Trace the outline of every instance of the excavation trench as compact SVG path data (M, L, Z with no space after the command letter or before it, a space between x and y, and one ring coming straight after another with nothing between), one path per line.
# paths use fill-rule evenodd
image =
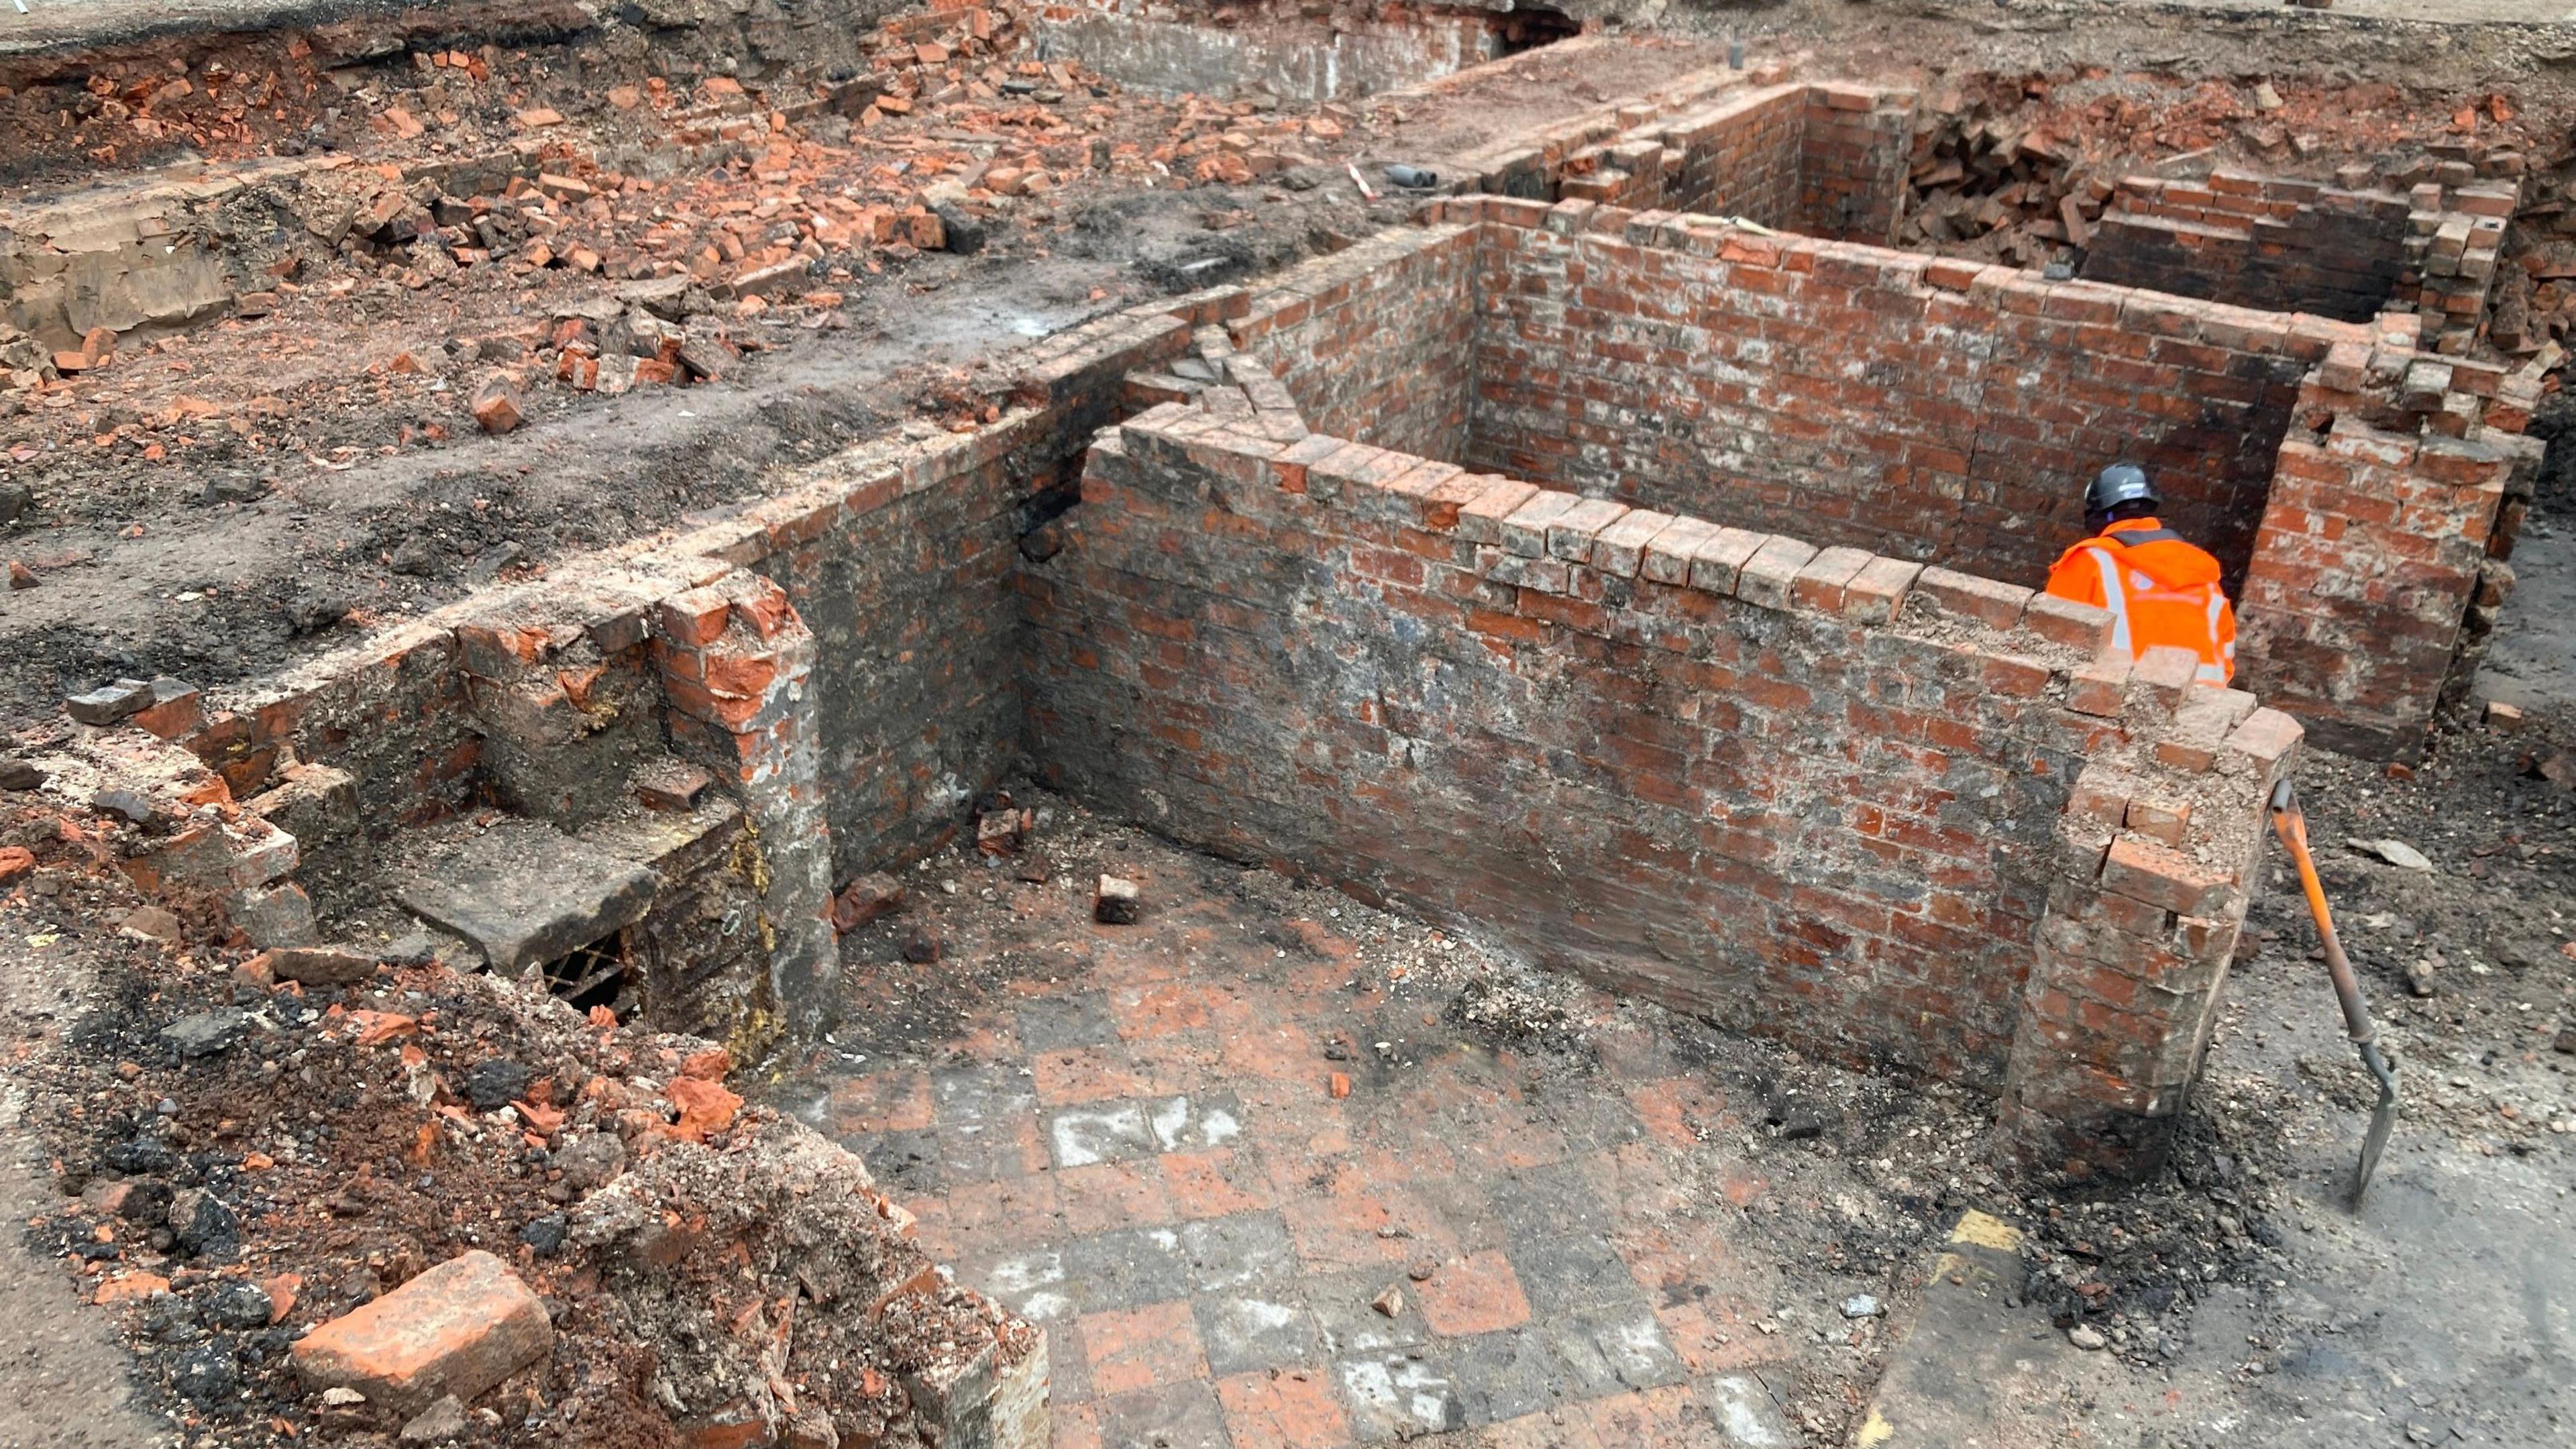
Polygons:
M2060 226L2100 224L2072 280L1927 251L1945 168L1982 169L2006 148L1924 112L1915 92L1717 73L1466 154L1412 219L1270 276L1114 310L1015 352L941 430L919 425L801 467L669 538L561 563L217 700L151 683L133 724L72 731L38 760L48 790L141 824L129 872L144 888L213 905L258 945L373 936L396 958L484 968L588 1010L704 1034L749 1063L866 1019L890 981L953 959L922 865L1020 915L958 926L1018 1004L967 1008L946 1066L837 1073L804 1108L952 1214L1007 1214L1038 1193L1043 1236L952 1235L964 1273L1112 1382L1180 1395L1134 1413L1203 1416L1231 1378L1396 1436L1684 1384L1708 1414L1763 1412L1743 1383L1683 1362L1645 1262L1608 1250L1618 1216L1598 1180L1683 1074L1667 1052L1531 1148L1496 1105L1507 1079L1471 1040L1436 1039L1475 1091L1330 1108L1404 1052L1345 1018L1342 938L1301 909L1295 968L1195 956L1230 919L1170 842L1422 922L1503 965L1565 972L1600 1013L1628 998L1992 1108L2008 1148L2052 1179L2133 1181L2168 1160L2255 884L2265 799L2309 735L2403 759L2470 668L2539 453L2520 436L2541 376L2443 350L2446 330L2479 313L2514 184L2450 157L2408 188L2398 250L2385 191L2223 176L2060 192ZM2086 476L2120 457L2155 467L2179 525L2218 551L2241 600L2240 689L2195 689L2190 659L2113 649L2109 616L2035 592ZM1273 44L1106 13L1041 24L1037 40L1132 85L1318 101L1412 81L1512 44L1492 16L1430 12L1382 54L1360 29ZM2345 318L2295 264L2219 268L2195 297L2147 256L2200 203L2289 248L2353 257ZM1437 1161L1362 1173L1325 1201L1234 1170L1341 1130L1458 1167L1466 1198L1439 1202ZM1049 836L1022 780L1160 837ZM1427 1246L1417 1315L1332 1318ZM1103 879L1137 860L1150 896L1135 940ZM1173 1388L1156 1356L1187 1333L1206 1371ZM1039 1367L982 1391L1022 1412ZM2405 592L2320 586L2405 567Z

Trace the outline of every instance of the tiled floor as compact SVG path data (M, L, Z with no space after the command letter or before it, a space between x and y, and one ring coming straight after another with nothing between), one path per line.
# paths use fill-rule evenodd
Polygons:
M1591 1063L1521 1058L1445 1021L1445 998L1366 960L1329 914L1341 897L1285 891L1281 910L1223 886L1232 869L1168 853L1160 870L1140 861L1156 909L1132 927L1091 924L1086 893L962 867L995 901L926 892L951 956L939 966L876 966L877 984L919 996L925 980L979 958L1018 963L988 990L960 1000L955 1033L798 1088L811 1117L864 1155L943 1262L1051 1332L1057 1446L1316 1449L1466 1429L1497 1446L1797 1445L1773 1398L1798 1334L1773 1336L1777 1265L1738 1259L1727 1227L1766 1186L1728 1161L1747 1129L1644 1014L1578 994Z

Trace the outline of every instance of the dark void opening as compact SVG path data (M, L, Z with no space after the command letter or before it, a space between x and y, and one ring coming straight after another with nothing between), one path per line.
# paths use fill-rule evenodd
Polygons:
M585 1011L594 1006L607 1006L617 1010L631 971L625 933L620 931L546 963L543 969L549 990L579 1010Z
M1580 23L1552 8L1536 7L1514 11L1496 18L1494 29L1498 56L1509 56L1558 42L1581 33Z

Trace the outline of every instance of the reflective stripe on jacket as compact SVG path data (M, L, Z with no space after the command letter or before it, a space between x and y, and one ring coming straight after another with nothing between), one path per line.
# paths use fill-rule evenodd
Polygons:
M2113 616L2113 638L2134 657L2157 645L2190 648L2200 659L2197 682L2223 688L2233 678L2236 628L2232 608L2220 585L2219 563L2209 554L2166 529L2154 517L2120 521L2068 549L2051 568L2047 593L2106 608Z

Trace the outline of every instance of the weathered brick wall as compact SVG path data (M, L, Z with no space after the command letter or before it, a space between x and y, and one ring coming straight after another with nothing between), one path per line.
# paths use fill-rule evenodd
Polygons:
M1181 351L1192 329L1243 307L1239 290L1116 313L1023 350L1000 386L1011 411L975 433L873 443L780 481L779 495L678 537L565 562L543 579L489 591L236 697L206 717L173 718L170 734L225 776L228 793L245 799L277 786L290 764L345 771L355 808L297 813L334 829L304 873L330 885L325 911L357 904L406 830L469 805L497 805L577 833L630 802L632 769L667 752L704 764L758 828L770 1005L784 1025L809 1029L837 1009L826 910L834 882L920 853L959 827L975 794L1013 767L1020 745L1018 605L1010 579L1020 551L1072 497L1064 471L1090 435L1120 412L1125 377Z
M1552 190L1522 191L1505 185L1482 188L1505 194L1727 216L1805 234L1885 243L1890 240L1903 203L1914 92L1848 85L1774 85L1738 94L1701 109L1637 124L1612 139L1569 153Z
M1262 322L1237 338L1285 384L1312 424L1357 439L1436 457L1454 457L1464 446L1472 383L1474 238L1469 228L1450 225L1384 231L1326 259L1300 268L1253 300Z
M1067 552L1027 576L1032 622L1032 731L1045 769L1090 799L1129 802L1156 829L1500 934L1539 958L1838 1058L2003 1088L2051 895L2070 874L2055 832L2086 760L2127 762L2176 802L2194 797L2134 728L2168 726L2184 684L2117 670L2080 689L2108 616L2019 588L1901 561L1594 501L1325 436L1283 442L1215 408L1163 404L1095 447ZM2066 1160L2107 1131L2154 1151L2179 1104L2178 1084L2148 1069L2199 1030L2215 979L2086 1027L2118 1037L2144 1074L2111 1090L2055 1072L2053 1054L2013 1079L2040 1142ZM2247 788L2200 786L2201 826L2183 809L2159 828L2196 846L2255 804ZM2246 827L2208 854L2225 888L2194 904L2224 922L2241 918ZM2071 965L2046 977L2059 991L2113 992ZM2136 1170L2138 1151L2102 1149L2090 1158L2101 1171Z
M979 459L963 447L907 478L902 459L863 449L810 470L807 477L842 494L812 529L782 529L777 547L751 564L794 597L831 669L816 678L817 755L837 880L910 858L954 829L975 795L994 786L1016 755L1021 713L1009 576L1016 562L1023 501L1042 480L1012 478L1004 458Z
M1807 89L1799 162L1800 185L1793 229L1812 235L1884 245L1892 242L1908 191L1911 129L1917 98L1912 91L1830 84Z
M1845 243L1731 234L1662 213L1618 214L1489 199L1479 258L1476 404L1465 459L1476 466L1626 500L2036 584L2060 549L2082 536L2081 489L2103 465L2126 458L2146 463L2168 496L2167 518L2241 578L2301 376L2341 334L2269 315Z
M1643 202L1672 209L1736 216L1778 229L1791 227L1799 212L1808 86L1778 84L1662 124L1660 142L1669 159L1660 168L1660 195Z
M2367 321L2397 296L2408 270L2409 202L2388 193L2343 190L2311 182L2220 171L2199 182L2132 176L2121 180L2088 245L2082 270L2086 279L2277 311L2302 311L2347 321Z
M1750 1029L1779 1031L1838 1057L1999 1085L2046 881L2047 834L2094 730L2047 701L2075 657L2029 635L1954 646L1889 627L1884 617L1919 566L1759 536L1683 531L1649 556L1666 517L1630 511L1485 478L1356 444L1306 470L1303 493L1283 489L1253 451L1203 462L1170 430L1188 417L1176 408L1146 413L1093 453L1073 548L1039 576L1032 702L1045 769L1088 799L1158 802L1157 828L1238 856L1280 862L1502 934L1542 958Z
M2390 433L2345 414L2318 440L2303 435L2283 444L2255 563L2240 602L2240 673L2244 683L2308 722L2322 744L2372 757L2411 759L2420 752L2467 614L2479 593L2491 529L2519 454L2503 442Z
M2103 661L2078 672L2068 701L2073 709L2119 709L2138 748L2107 753L2085 764L2057 833L2056 867L2016 1030L2001 1117L2008 1141L2037 1169L2066 1180L2141 1177L2161 1162L2219 1016L2215 1009L2261 861L2267 792L2294 764L2302 727L2241 691L2214 691L2190 682L2196 659L2184 650L2159 648L2136 661Z

